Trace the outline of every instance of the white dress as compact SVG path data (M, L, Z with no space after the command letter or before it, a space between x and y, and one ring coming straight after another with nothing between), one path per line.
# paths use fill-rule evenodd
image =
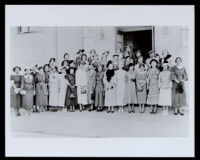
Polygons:
M172 104L172 91L171 87L172 89L171 73L170 71L162 71L161 73L160 71L158 85L160 89L159 98L159 105L162 106L171 106Z
M84 105L88 104L87 101L87 74L85 70L78 69L76 72L76 78L77 92L78 104L82 104ZM86 92L83 91L86 90Z
M115 72L116 78L116 92L117 102L117 106L124 106L125 104L125 90L126 82L125 84L126 71L125 71L121 69L122 70L118 70Z
M59 74L59 102L58 106L63 107L64 107L65 103L66 93L68 81L67 80L65 77L65 74Z
M51 73L49 76L49 105L52 106L58 106L59 94L59 74L57 73Z

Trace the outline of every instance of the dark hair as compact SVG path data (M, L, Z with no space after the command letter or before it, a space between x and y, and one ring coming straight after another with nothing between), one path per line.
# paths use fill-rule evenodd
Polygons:
M106 67L109 68L107 67L111 64L113 64L111 60L110 59L107 63Z
M176 57L175 62L177 62L177 59L181 60L182 63L182 61L181 57Z
M132 65L134 68L134 64L133 63L129 63L128 66L129 69Z
M17 67L21 72L21 68L19 66L15 66L13 69L13 71L14 73Z
M67 60L63 60L61 64L61 66L64 66L64 63L67 62L67 65L69 61Z
M53 60L55 63L55 58L50 58L49 63Z
M86 54L82 54L81 57L81 61L83 58L83 56L85 56L87 61L87 55Z
M63 57L64 59L67 54L69 57L69 53L65 53Z
M45 71L46 65L49 69L49 64L45 64L43 67Z
M43 69L44 72L44 68L41 66L37 68L39 69L37 70Z
M77 54L85 52L85 50L83 49L79 49L79 52L78 50Z
M149 64L151 64L153 61L157 63L158 65L158 61L156 59L152 59Z

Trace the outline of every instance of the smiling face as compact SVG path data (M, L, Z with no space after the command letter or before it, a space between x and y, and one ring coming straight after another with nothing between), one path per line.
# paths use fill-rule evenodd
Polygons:
M111 64L113 63L109 64L108 69L111 70L113 69L113 64Z
M132 65L131 67L130 65L129 70L132 71L134 67Z
M155 68L157 64L155 61L152 61L151 64L152 68Z
M43 68L40 68L39 71L40 74L43 74Z
M15 74L19 74L20 71L19 68L15 68L15 72L14 70Z
M179 65L182 63L182 60L179 58L176 59L176 64Z

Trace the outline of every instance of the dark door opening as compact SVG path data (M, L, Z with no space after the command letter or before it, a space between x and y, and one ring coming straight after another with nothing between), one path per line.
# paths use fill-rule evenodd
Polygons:
M139 49L139 51L140 49L143 57L144 57L144 61L147 57L148 59L148 53L151 49L152 51L152 30L143 30L141 31L135 31L127 32L123 32L123 36L124 46L129 45L131 45L133 49L133 53L134 52Z

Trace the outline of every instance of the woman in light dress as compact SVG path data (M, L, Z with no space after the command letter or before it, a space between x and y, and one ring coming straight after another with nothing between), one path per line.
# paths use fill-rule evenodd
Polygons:
M163 106L163 114L166 115L168 114L168 107L172 105L171 93L172 85L171 77L171 73L168 69L169 67L167 63L165 63L162 65L163 71L161 71L159 75L158 86L160 90L159 97L159 103L157 103L161 106Z
M59 104L59 75L57 71L57 67L54 67L50 69L51 71L51 73L49 75L49 105L53 107L53 111L57 112L55 111L57 111L57 107Z
M117 104L116 89L116 77L113 64L112 61L108 61L107 68L108 68L107 71L106 71L103 79L105 92L105 106L108 107L107 113L114 113L114 106L118 105Z
M128 71L126 73L126 82L125 97L125 104L128 104L129 113L133 112L133 113L135 112L134 105L135 104L137 104L136 86L136 72L135 72L133 63L130 63L129 66Z
M59 93L58 98L59 96L58 105L59 107L63 107L63 112L67 112L66 111L65 103L66 93L68 82L66 78L66 69L67 68L63 67L61 69L61 74L59 74Z
M140 113L144 113L145 112L145 108L147 93L147 71L145 70L145 66L144 64L140 64L139 66L139 70L137 71L136 78L137 95L137 98L139 106L139 111Z
M147 74L148 81L147 82L147 88L149 91L147 99L147 104L151 106L151 112L149 113L153 114L156 114L157 112L157 107L159 99L159 94L158 81L159 71L157 67L158 61L154 59L153 59L148 63L151 65L151 69L150 67Z
M87 105L88 104L87 99L87 92L88 94L87 85L88 82L86 70L84 63L85 62L81 62L78 69L77 68L76 75L76 79L77 93L78 103L80 108L79 108L82 113L82 109L84 109L84 105Z
M118 62L118 67L119 69L115 71L116 81L116 90L117 106L119 106L119 112L123 112L124 109L123 108L125 104L125 81L126 71L125 71L121 68L123 68L123 62L121 61Z

